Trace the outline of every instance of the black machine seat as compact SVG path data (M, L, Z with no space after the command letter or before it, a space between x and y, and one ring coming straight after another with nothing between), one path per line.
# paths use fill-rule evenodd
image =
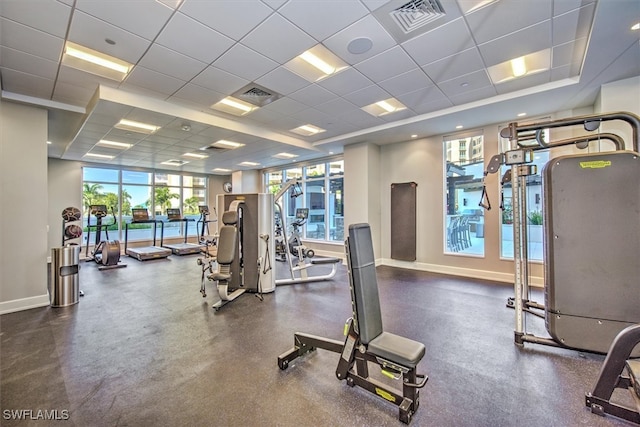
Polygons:
M341 354L335 374L339 380L346 380L347 385L360 387L398 406L400 420L408 424L419 405L419 389L426 385L428 377L417 373L417 366L425 354L425 346L419 342L383 331L371 232L368 224L356 224L350 226L346 247L352 304L352 316L349 320L345 329L345 342L297 332L294 336L294 347L278 357L278 367L286 370L290 362L317 348ZM401 380L402 390L395 388L381 382L369 375L369 364L377 364L381 369L382 374L395 380Z
M425 354L425 346L421 343L383 331L374 256L370 228L369 224L354 224L349 227L348 255L350 266L350 277L352 288L352 300L354 311L354 317L362 344L368 347L368 351L377 356L408 368L415 368Z
M383 332L369 343L368 347L368 351L375 355L405 367L411 368L415 368L425 354L425 346L421 343L387 332Z

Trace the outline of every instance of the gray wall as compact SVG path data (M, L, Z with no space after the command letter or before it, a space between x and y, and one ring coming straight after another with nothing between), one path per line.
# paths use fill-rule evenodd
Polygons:
M47 110L4 101L0 101L0 198L1 202L0 207L0 314L42 306L49 304L47 285L47 224L48 220L47 165Z
M74 207L82 209L82 163L74 161L69 161L52 158L48 158L48 195L49 199L48 208L48 224L49 228L48 239L48 248L59 247L62 245L62 221L61 214L62 210L68 207Z

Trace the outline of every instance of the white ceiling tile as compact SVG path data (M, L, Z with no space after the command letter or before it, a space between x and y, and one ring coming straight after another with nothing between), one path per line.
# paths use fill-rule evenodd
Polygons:
M446 24L403 43L402 46L413 59L421 66L455 54L459 52L470 48L474 46L473 40L470 38L470 34L467 26L463 18L459 18Z
M164 46L200 61L209 64L217 58L234 44L233 40L221 34L185 15L177 12L171 19L167 25L155 41Z
M501 1L495 2L485 7L481 8L465 17L476 43L482 44L495 39L533 25L546 20L551 20L553 0L537 0L535 1Z
M149 40L153 40L166 23L173 12L171 8L161 3L154 0L145 0L125 1L113 0L109 1L81 0L77 0L76 5L76 9L87 13L101 20L106 21L120 28Z
M236 44L212 64L216 67L246 79L252 81L264 75L274 69L279 65L275 62L241 44Z
M478 50L474 47L443 59L426 65L422 67L431 80L437 83L443 81L451 79L470 72L479 70L484 68L484 64Z
M592 3L584 7L559 16L553 18L553 38L552 42L553 46L569 42L575 39L584 38L588 37L596 5Z
M340 96L342 96L355 91L371 85L373 83L357 70L353 68L349 68L318 82L318 84L328 90Z
M256 26L270 15L273 11L270 7L257 0L227 1L217 1L185 0L180 8L180 12L186 14L221 33L237 41L244 37L247 34Z
M209 66L191 81L201 87L202 87L221 93L228 95L236 91L251 82L250 80L243 78L237 76L215 67Z
M279 67L256 80L257 83L282 95L288 95L309 85L309 82L296 74L283 67Z
M487 67L501 63L512 59L548 48L551 43L551 21L547 20L539 24L524 29L514 33L507 37L499 38L490 42L479 45L478 48Z
M85 107L92 97L95 91L94 89L89 89L78 85L66 83L58 80L55 85L54 94L52 100L73 105Z
M344 96L343 98L356 105L359 107L363 107L367 105L387 99L391 97L389 93L382 89L378 86L372 85L349 94Z
M251 120L251 123L260 124L266 124L274 122L283 119L284 117L283 115L275 111L263 108L258 109L253 111L249 114L247 118Z
M420 87L415 90L396 97L401 102L407 107L415 110L416 107L427 103L446 99L446 98L440 89L434 85L430 87Z
M277 12L281 14L318 41L322 41L331 35L339 31L363 17L368 13L367 9L363 6L361 2L356 0L294 0L289 2Z
M360 109L356 109L354 110L343 114L340 118L344 121L360 128L366 128L380 125L384 123L382 120Z
M534 86L538 86L550 82L550 70L545 72L537 73L532 75L528 75L523 77L511 80L494 86L499 94L502 94L512 92Z
M278 14L273 14L241 40L244 45L281 64L285 63L317 44L316 40L306 34L294 25Z
M282 98L273 102L262 107L261 109L273 111L285 115L289 115L294 113L309 108L301 103L292 99L288 98Z
M578 40L573 41L558 46L554 46L552 50L552 67L555 68L567 65L573 62L577 62L580 63L588 42L588 38L583 38Z
M184 55L158 44L154 44L150 48L144 55L140 61L139 65L185 81L189 81L207 67L207 64L192 58Z
M279 8L289 0L262 0L262 1L273 9L276 10Z
M416 63L400 46L396 46L371 58L361 62L354 67L373 81L381 81L409 71L416 68Z
M577 8L591 4L595 4L596 0L563 0L561 1L555 1L553 7L553 15L557 16Z
M469 91L481 89L492 84L485 70L484 69L479 71L473 72L444 82L440 82L438 86L443 93L448 97L450 97Z
M297 100L309 106L314 106L321 103L326 102L333 98L335 95L331 92L315 83L314 83L293 93L288 96L291 98Z
M69 32L68 40L81 45L134 64L137 63L149 46L151 42L141 37L79 11L76 11L73 16L72 23ZM116 42L115 44L109 44L105 40L110 39Z
M60 68L57 81L71 85L76 85L95 92L99 83L107 86L114 87L120 83L82 71L62 65Z
M422 69L417 68L408 72L380 82L379 85L388 92L395 97L397 97L406 93L412 92L419 88L424 88L433 86L433 82L427 76Z
M395 41L386 31L373 16L369 15L325 40L323 44L346 62L352 65L361 62L395 46ZM348 51L348 46L351 41L364 36L372 41L372 48L367 52L359 54L353 54Z
M405 109L403 110L395 111L395 112L381 116L380 117L381 120L385 122L392 122L405 119L416 116L416 114L413 110L409 109Z
M141 66L136 66L126 79L124 83L121 87L126 88L127 85L131 84L168 95L172 94L181 88L186 82L164 74L159 73L155 71L147 69Z
M26 72L38 76L53 80L55 79L58 68L58 63L47 59L29 54L13 49L0 46L0 67L12 69L18 71Z
M374 11L382 6L383 6L388 3L389 3L390 0L361 0L363 4L365 4L370 11Z
M60 38L1 17L0 18L0 43L4 46L55 61L59 61L64 44L64 40Z
M64 39L72 10L69 6L54 0L39 0L36 5L33 1L20 0L22 1L0 1L0 15L14 21ZM36 7L38 13L34 13Z
M496 87L490 86L486 86L479 89L465 92L455 95L449 96L449 99L456 105L461 105L476 101L484 100L497 95Z
M52 95L54 86L54 80L41 77L26 73L13 70L6 68L0 68L0 73L2 76L2 89L7 91L45 99L50 99Z
M339 117L346 113L350 112L354 110L359 109L359 106L344 99L338 98L315 106L315 109L329 115L337 116Z
M452 102L444 97L443 98L431 99L424 103L411 108L418 114L426 114L451 107L453 106Z

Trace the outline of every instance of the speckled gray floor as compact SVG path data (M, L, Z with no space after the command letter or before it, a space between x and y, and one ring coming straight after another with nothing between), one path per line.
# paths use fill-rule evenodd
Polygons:
M215 313L210 307L216 293L211 285L207 299L201 298L197 255L142 262L124 257L127 268L99 272L94 264L83 264L79 279L86 295L75 307L36 309L0 316L1 347L0 402L3 426L52 425L107 426L401 426L395 407L361 389L349 387L334 376L338 355L320 350L293 362L286 372L277 368L277 356L291 347L295 330L341 340L343 324L350 315L350 300L345 268L330 282L280 287L261 301L253 295L245 295ZM533 345L521 349L513 344L513 312L504 306L512 291L508 286L380 266L377 270L385 330L425 343L427 351L419 370L431 378L421 393L421 404L411 426L612 426L628 425L616 419L594 416L584 407L584 393L592 387L604 357ZM6 410L24 410L68 411L68 421L6 420ZM542 321L531 319L532 330L542 332Z

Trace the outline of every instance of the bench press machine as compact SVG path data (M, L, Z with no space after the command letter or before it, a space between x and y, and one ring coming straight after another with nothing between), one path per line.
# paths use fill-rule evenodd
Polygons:
M347 331L345 342L301 333L294 333L294 347L278 357L278 366L283 370L287 369L290 362L317 348L341 354L335 374L339 380L345 380L349 386L359 386L399 407L399 420L408 424L419 405L419 389L425 386L428 376L417 374L417 366L425 353L425 346L421 343L383 331L373 249L369 224L354 224L349 227L349 236L345 244L347 256L353 314L345 327ZM397 380L402 379L402 391L369 377L368 362L379 365L383 375Z

